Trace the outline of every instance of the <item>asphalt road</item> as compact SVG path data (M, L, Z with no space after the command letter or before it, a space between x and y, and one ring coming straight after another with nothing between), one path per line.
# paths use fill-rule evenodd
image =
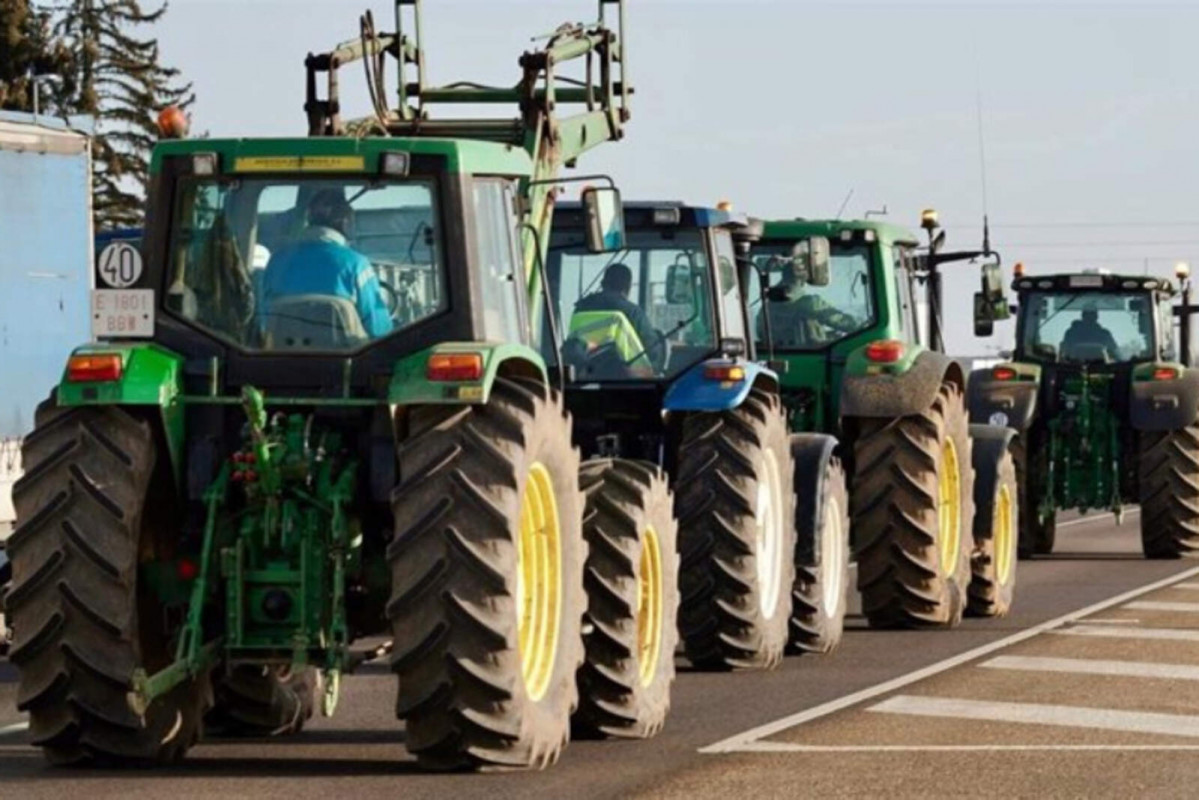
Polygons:
M476 775L431 775L418 773L402 747L403 730L393 717L394 678L380 667L347 680L337 717L315 720L301 735L285 740L201 744L182 765L168 769L115 772L53 769L28 744L14 705L15 685L8 665L0 661L0 798L314 797L357 796L532 798L800 796L979 797L1194 797L1199 787L1199 573L1194 562L1147 562L1140 558L1135 514L1120 529L1106 516L1073 521L1059 528L1057 555L1019 565L1017 605L1010 618L993 622L970 620L954 631L875 632L854 618L841 649L833 656L791 658L775 673L679 674L672 713L664 732L649 742L575 742L547 772Z

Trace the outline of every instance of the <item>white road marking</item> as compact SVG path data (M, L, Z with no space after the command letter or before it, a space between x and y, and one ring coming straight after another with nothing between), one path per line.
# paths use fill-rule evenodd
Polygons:
M826 716L941 673L1098 612L1103 611L1138 597L1169 586L1179 581L1199 576L1199 566L1039 624L912 672L825 703L742 732L702 748L698 751L709 755L741 751L747 744L775 735L780 732ZM1097 627L1095 631L1116 630L1140 630L1135 628L1115 629ZM1199 640L1199 632L1195 632L1195 638Z
M1141 620L1133 618L1097 618L1091 617L1086 619L1086 624L1115 625L1139 624Z
M1018 703L921 696L896 695L866 710L873 712L944 718L966 719L1155 734L1199 738L1199 716L1031 703Z
M1044 672L1171 679L1199 681L1199 667L1180 664L1149 662L1017 656L999 656L979 665L984 668Z
M1189 590L1199 590L1199 583L1193 582L1183 582L1176 585L1170 588Z
M1095 522L1113 522L1115 518L1114 513L1105 513L1057 523L1055 528L1059 529L1083 525ZM1125 518L1134 514L1139 513L1140 508L1127 508L1124 513Z
M0 727L0 736L22 732L29 729L29 721L24 721L19 723L11 724L6 726Z
M1188 641L1199 641L1199 631L1186 629L1158 628L1141 628L1093 627L1083 624L1076 626L1048 632L1053 634L1115 638Z
M1199 603L1179 602L1149 601L1129 602L1124 608L1136 610L1145 610L1178 612L1199 613Z
M782 753L914 753L918 752L937 753L982 752L1112 752L1199 751L1199 744L1172 744L1150 745L1135 744L1121 745L1100 744L1086 745L1049 744L1007 745L988 744L976 745L812 745L783 742L761 741L745 745L739 752Z

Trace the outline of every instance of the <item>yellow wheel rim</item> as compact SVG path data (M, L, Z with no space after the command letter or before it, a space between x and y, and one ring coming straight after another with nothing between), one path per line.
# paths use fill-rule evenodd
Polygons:
M961 546L961 488L960 469L955 445L951 438L946 438L942 448L939 481L939 503L938 507L939 527L939 553L942 572L945 577L951 576L956 572Z
M1005 585L1010 579L1014 562L1016 533L1014 523L1013 504L1010 488L1006 485L1002 485L999 491L993 516L993 527L992 536L995 549L996 571L996 580L999 585Z
M649 526L643 536L638 572L637 595L637 614L636 618L639 676L642 687L651 684L657 672L663 623L663 593L661 552L658 537L654 528Z
M560 521L551 477L545 466L538 462L530 468L522 497L519 526L517 585L518 645L525 688L530 699L536 701L545 695L553 676L560 626L562 582Z

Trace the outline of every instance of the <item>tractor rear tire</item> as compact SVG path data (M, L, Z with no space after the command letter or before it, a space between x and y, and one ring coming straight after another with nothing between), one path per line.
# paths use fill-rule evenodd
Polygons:
M1145 556L1152 559L1199 558L1199 423L1178 430L1141 433L1138 465L1141 538Z
M839 459L833 457L826 463L821 497L807 497L799 493L799 521L803 524L811 524L815 541L819 543L819 563L812 565L802 563L797 559L795 580L793 584L789 652L828 654L839 645L843 635L850 576L850 510L845 472Z
M393 591L387 609L395 642L391 668L398 674L397 716L406 721L406 745L424 767L436 769L496 767L541 769L555 762L570 736L570 718L578 702L576 676L583 659L581 624L587 606L582 576L587 551L582 532L584 501L579 485L579 454L571 442L571 423L558 394L539 382L496 378L488 403L470 406L434 406L410 408L400 422L408 432L398 446L400 481L392 498L396 534L388 549Z
M999 463L993 497L976 504L973 530L975 550L972 559L972 579L970 584L967 612L970 616L993 618L1007 616L1013 603L1017 566L1017 547L1020 512L1018 498L1019 489L1014 462L1010 451L1005 451Z
M1019 528L1017 550L1019 560L1027 560L1036 555L1050 555L1055 547L1056 520L1055 513L1042 521L1038 515L1041 504L1041 493L1047 488L1044 483L1048 479L1046 469L1030 469L1027 439L1029 431L1014 436L1011 447L1019 495L1018 512Z
M17 708L28 712L32 739L54 764L141 765L177 761L200 736L203 715L212 693L206 675L185 682L152 702L142 718L132 711L126 698L135 668L152 674L172 662L171 634L155 600L139 583L139 561L153 555L172 525L172 509L162 499L174 493L166 481L169 466L157 464L157 447L150 425L118 407L59 409L49 400L38 409L36 427L23 444L24 476L13 488L18 526L6 545L13 562L13 583L5 601L16 636L9 658L19 672Z
M679 625L687 658L699 669L774 668L781 662L788 639L790 588L794 583L795 521L794 470L785 415L778 396L754 389L737 410L689 415L683 422L675 481L675 507L679 522L681 599Z
M314 712L320 680L319 672L310 666L295 672L285 668L243 665L237 667L228 675L214 679L214 704L205 719L205 734L229 737L266 737L298 733Z
M863 419L854 442L855 467L851 494L852 518L858 549L858 580L864 615L873 627L956 626L963 617L971 575L973 500L973 473L968 425L961 388L949 381L943 383L929 408L922 413L889 420ZM957 484L955 511L953 484Z
M580 706L574 720L574 730L583 737L650 738L662 729L670 707L671 689L675 674L674 655L678 640L676 621L679 604L677 535L672 496L665 473L651 463L624 460L601 459L584 462L579 479L587 499L583 531L589 547L585 578L588 595L588 612L584 622L586 658L579 675Z

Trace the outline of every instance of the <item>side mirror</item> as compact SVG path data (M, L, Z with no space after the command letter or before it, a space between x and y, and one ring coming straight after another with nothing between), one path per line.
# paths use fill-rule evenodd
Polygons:
M830 249L829 240L824 237L812 237L796 242L791 251L790 256L800 276L813 286L827 287L830 282Z
M677 305L691 305L693 301L692 269L689 264L674 263L668 269L666 279L666 303Z
M974 335L978 337L990 337L993 333L993 321L987 297L985 293L981 292L974 293Z
M585 211L586 237L586 246L591 253L598 253L617 251L625 247L624 213L619 190L613 187L589 187L582 192L582 204Z

